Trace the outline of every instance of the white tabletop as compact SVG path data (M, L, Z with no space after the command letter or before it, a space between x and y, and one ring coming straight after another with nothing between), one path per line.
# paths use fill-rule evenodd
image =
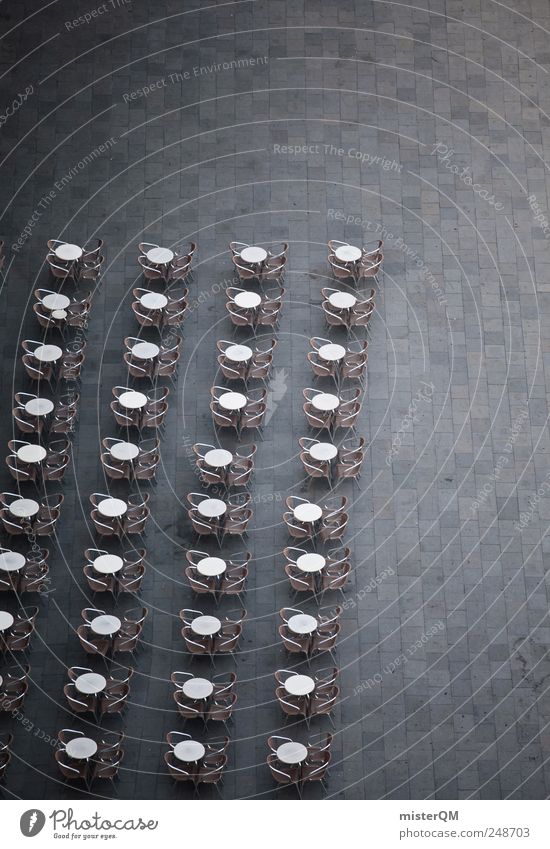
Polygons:
M42 300L42 303L45 308L52 311L59 310L65 310L70 304L70 300L65 294L47 294Z
M0 633L10 628L14 624L14 619L13 615L6 611L0 611Z
M230 360L234 362L243 362L247 361L252 357L253 353L252 349L245 345L230 345L225 351L225 356Z
M62 357L63 352L60 347L55 345L45 344L46 345L41 345L36 348L33 353L33 357L41 362L54 362L58 360Z
M206 751L204 746L199 742L191 740L186 740L178 743L173 750L174 756L179 760L184 762L193 763L198 761L204 756Z
M40 506L35 500L22 498L12 502L9 506L9 511L15 516L21 518L31 518L39 512Z
M333 307L340 309L350 309L356 304L357 298L352 294L344 292L334 292L329 295L328 300Z
M346 349L342 345L331 343L323 345L319 348L318 353L321 358L326 361L337 361L343 359L346 353Z
M319 442L310 447L309 450L310 455L315 459L321 461L332 460L337 456L338 450L336 446L331 443Z
M51 311L51 318L61 320L61 319L65 319L67 316L67 311L63 309L56 309Z
M310 694L315 688L315 681L310 676L297 674L288 677L283 685L289 694L297 696L304 696Z
M220 575L224 573L226 569L226 563L223 559L216 557L206 557L197 564L197 571L202 575L206 577L212 577Z
M25 463L40 463L47 455L47 451L43 446L35 444L28 444L20 447L17 451L17 455L18 459Z
M10 551L0 553L0 570L6 572L13 572L18 571L26 564L26 559L21 553Z
M47 415L52 412L54 408L54 404L51 400L43 398L35 398L28 401L25 405L24 409L29 415L36 416L40 416Z
M98 503L97 508L100 514L105 517L112 518L116 518L122 516L127 512L128 506L126 502L121 499L115 498L106 498Z
M169 249L160 247L156 247L149 250L146 255L149 262L158 265L163 265L172 261L174 257L173 251Z
M195 699L202 699L207 698L214 692L214 687L212 683L206 679L197 677L189 679L182 684L182 691L188 698Z
M324 557L320 554L311 552L299 556L296 561L296 565L302 572L312 573L321 571L325 565L326 561Z
M240 257L244 262L252 264L260 263L266 260L268 255L267 251L261 247L249 246L241 251Z
M227 511L227 506L225 502L219 499L211 498L207 498L200 502L197 507L198 512L205 518L216 518L223 515Z
M288 621L288 626L295 634L311 634L317 629L318 623L315 617L307 614L297 614L290 617Z
M303 762L307 758L308 750L306 746L300 743L292 742L288 742L279 746L276 751L277 758L283 763L290 764L295 764Z
M337 409L340 403L338 396L330 393L319 393L313 397L311 403L316 409L327 412Z
M299 521L308 523L318 521L322 516L322 510L318 505L308 502L296 506L293 510L294 517Z
M150 310L157 310L162 309L168 305L168 298L164 295L160 293L148 292L142 295L139 300L143 307Z
M232 411L239 410L245 407L247 403L247 397L241 393L233 392L228 392L223 394L219 398L219 403L222 408Z
M93 632L99 635L112 635L121 629L121 621L118 617L111 615L103 614L94 618L90 623L91 628Z
M83 250L79 246L68 243L57 246L54 252L58 258L67 261L73 261L79 259L83 254Z
M218 633L221 627L221 621L217 618L213 616L209 616L199 616L194 619L191 624L191 628L193 632L199 635L204 636L214 635L214 634Z
M122 461L126 461L134 459L139 455L139 447L133 443L125 442L116 442L110 448L110 454L116 459Z
M94 570L101 574L113 574L121 570L125 562L120 556L112 554L104 554L97 557L92 563Z
M249 309L257 308L261 303L261 296L257 293L243 291L245 292L240 292L235 295L234 300L235 304L240 308Z
M96 742L90 738L82 737L77 737L67 742L65 749L69 757L78 760L88 759L90 757L96 754L98 747Z
M360 248L350 245L344 245L338 247L335 251L335 255L337 259L343 262L355 262L361 259L362 253Z
M147 396L141 392L131 391L125 391L118 398L120 405L127 409L138 409L147 405Z
M211 449L204 456L204 460L206 464L214 468L220 468L228 466L233 461L233 455L230 451L223 449Z
M131 347L131 356L143 360L151 360L158 356L160 349L158 345L148 342L140 342Z
M81 693L90 695L100 693L105 689L107 682L106 678L102 675L97 673L85 673L78 676L75 680L75 688Z

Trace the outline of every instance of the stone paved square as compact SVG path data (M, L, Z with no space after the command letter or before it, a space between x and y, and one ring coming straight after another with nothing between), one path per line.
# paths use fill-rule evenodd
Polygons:
M171 781L164 762L167 732L184 730L206 741L226 734L221 723L207 730L178 716L169 675L175 670L211 675L208 661L186 654L178 611L187 607L223 617L242 604L194 597L184 575L186 550L196 547L218 555L216 544L196 540L187 515L187 493L201 491L191 446L217 441L209 408L211 385L222 383L215 342L233 338L224 289L237 284L227 243L289 244L280 327L261 336L278 340L268 392L268 420L258 445L249 536L223 550L251 552L243 638L235 658L217 660L214 672L236 671L238 699L228 731L231 740L221 793L224 799L294 799L293 788L276 788L266 764L268 735L277 734L303 742L324 731L334 733L327 790L312 782L304 794L313 799L545 799L550 795L549 594L550 444L548 422L550 268L548 3L366 2L362 0L236 0L193 5L167 0L106 3L103 11L88 0L43 5L25 0L1 8L2 223L4 249L0 310L3 442L23 438L12 421L13 393L34 391L21 362L21 341L44 337L32 309L34 288L60 288L45 263L47 239L82 243L103 238L105 263L90 315L71 465L63 483L47 485L65 496L56 537L38 540L51 550L48 591L20 597L0 592L0 609L40 607L27 660L31 667L28 695L19 711L0 713L0 736L13 732L12 759L1 790L5 798L191 799L192 791ZM294 599L284 568L283 548L291 544L282 517L289 494L321 501L330 494L326 482L304 480L297 439L311 435L302 408L306 386L335 391L324 377L315 382L307 357L314 335L346 344L345 332L325 326L321 288L336 286L326 257L329 238L361 246L383 238L384 263L368 333L368 380L356 432L368 442L361 479L340 483L334 494L349 497L347 533L353 571L343 599L329 593L322 604L342 607L335 661L340 670L333 730L327 717L286 722L275 697L274 671L291 666L308 675L308 664L286 656L278 634L281 607L318 611L316 599ZM89 519L92 491L123 498L138 485L105 479L99 459L102 438L119 434L110 409L111 388L128 382L123 340L140 330L132 312L133 288L145 286L137 260L141 240L180 250L197 241L178 378L171 390L157 484L138 487L151 495L145 578L138 597L92 595L83 573L85 548L103 546ZM116 787L98 780L91 789L64 781L54 760L56 734L65 727L97 735L93 718L71 714L63 694L69 665L105 670L102 659L86 657L76 633L84 607L116 613L140 605L148 606L141 649L126 663L136 668L124 717L106 717L101 730L124 730L124 755ZM25 542L3 534L1 545L25 551ZM4 466L2 491L15 492L18 486ZM329 656L311 661L313 671L333 665ZM220 446L235 447L235 436L221 434ZM33 498L33 484L21 483L22 496ZM155 330L139 334L154 342Z

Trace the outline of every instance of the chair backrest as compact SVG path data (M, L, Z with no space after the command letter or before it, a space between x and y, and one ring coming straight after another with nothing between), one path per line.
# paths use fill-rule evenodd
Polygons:
M138 256L138 262L143 272L144 276L148 279L157 280L164 279L165 274L163 270L150 266L146 257L144 256Z
M195 781L195 774L185 768L184 764L175 757L172 751L164 753L164 759L171 777L177 781Z
M269 767L272 776L277 783L284 785L294 783L298 779L297 770L288 765L282 764L278 759L275 754L270 754L267 759L267 763Z
M69 780L76 780L80 779L85 780L87 777L87 766L86 762L72 761L64 751L57 750L55 753L55 759L62 775Z

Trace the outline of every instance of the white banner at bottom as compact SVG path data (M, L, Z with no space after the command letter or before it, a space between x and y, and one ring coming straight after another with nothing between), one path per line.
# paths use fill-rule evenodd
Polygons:
M257 849L258 844L276 839L269 823L280 823L280 837L292 835L292 844L324 845L349 843L360 847L380 846L384 849L399 847L471 847L496 849L521 846L527 849L546 849L550 844L548 824L549 806L548 801L457 801L425 802L403 801L350 801L339 804L335 799L329 813L326 801L242 801L200 800L112 800L107 802L83 801L4 801L0 808L0 831L3 846L28 846L28 840L36 838L36 847L110 842L113 847L139 847L180 836L183 844L207 847L222 836L225 849Z

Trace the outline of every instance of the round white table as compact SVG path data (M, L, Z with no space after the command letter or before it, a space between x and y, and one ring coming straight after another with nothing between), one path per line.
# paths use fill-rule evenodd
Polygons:
M216 518L224 515L227 509L227 505L223 500L212 498L207 498L200 502L197 507L198 512L205 518Z
M100 674L91 672L79 675L75 680L75 687L80 693L88 695L94 695L103 691L107 684L106 678Z
M20 553L11 551L8 551L0 553L0 570L6 572L15 572L20 570L26 563L26 558Z
M112 554L104 554L97 557L92 563L94 570L101 574L114 574L122 569L124 562L120 556Z
M128 506L126 502L121 499L115 498L106 498L98 503L97 508L101 515L108 518L117 518L122 516L127 512Z
M331 343L330 344L326 344L320 347L318 351L320 358L326 361L331 362L342 360L345 356L346 350L342 345Z
M120 630L122 624L120 619L118 617L111 615L103 614L96 617L90 622L90 626L93 632L96 634L104 636L111 636Z
M219 398L219 404L224 410L234 411L242 409L247 405L247 397L241 393L233 392L228 392L223 394Z
M47 294L42 300L43 306L50 311L65 310L70 304L70 299L66 296L62 294Z
M222 558L214 557L206 557L197 564L197 571L202 575L206 577L215 577L224 573L226 569L226 563Z
M330 393L319 393L313 397L311 402L314 407L321 411L328 412L336 410L340 403L338 396Z
M191 699L205 699L212 695L214 688L213 684L206 679L198 677L189 679L182 684L182 693Z
M254 246L249 246L242 250L240 256L243 261L249 264L256 264L264 262L267 258L268 254L266 250L260 247Z
M230 345L225 351L225 357L232 362L245 362L251 359L253 352L251 348L245 345Z
M313 633L318 628L318 623L316 618L307 614L295 614L289 618L288 623L287 623L290 630L297 634L305 635Z
M47 451L43 446L35 444L28 444L20 447L17 451L17 455L18 459L25 463L31 464L34 463L40 463L47 455Z
M146 255L148 261L155 265L165 265L171 262L174 258L174 254L172 250L160 247L156 247L149 250Z
M204 460L206 464L214 468L223 468L229 465L233 459L233 455L230 451L223 449L212 449L207 452L204 457Z
M147 292L140 297L140 303L145 309L152 310L159 310L165 308L168 303L168 298L163 294L151 292Z
M321 554L313 553L307 553L299 556L296 561L296 565L302 572L311 573L315 573L320 571L325 567L326 559Z
M313 458L319 461L330 461L337 457L338 451L337 447L331 443L319 442L310 447L309 452Z
M295 696L302 696L309 695L315 688L315 681L310 676L297 674L288 677L285 682L284 686L288 693Z
M123 442L117 442L112 445L110 449L111 456L120 461L129 461L135 459L139 454L139 447L133 443Z
M160 352L160 347L154 343L146 342L139 342L132 347L131 352L132 357L143 360L151 360L158 356Z
M14 622L14 618L12 614L6 611L0 611L0 632L3 632L8 629L12 626Z
M120 405L127 409L140 409L147 405L147 396L141 392L133 391L125 391L118 398Z
M221 628L221 622L217 617L205 615L201 615L192 620L191 627L192 631L197 634L203 636L211 636L219 632Z
M279 746L276 751L277 758L283 763L288 764L297 764L302 762L307 758L308 750L306 746L300 743L294 742L287 742Z
M90 738L84 737L76 737L68 742L65 747L66 752L69 757L75 760L82 760L87 759L95 755L98 749L97 743Z
M335 251L335 255L338 260L345 263L356 262L361 259L362 255L361 249L352 245L341 245Z
M55 362L61 358L63 353L62 349L58 346L49 344L45 344L37 347L33 352L33 357L41 362Z
M25 404L24 408L27 413L32 416L44 416L50 414L54 408L54 404L51 400L43 398L33 398Z
M51 311L51 318L59 320L66 319L67 315L67 311L63 309L58 309Z
M318 521L322 516L322 508L315 504L308 502L296 506L293 510L294 517L299 521L307 523L312 523Z
M174 756L179 760L183 762L194 763L198 761L204 756L206 751L204 746L199 742L191 740L188 740L177 743L173 750Z
M260 295L257 292L238 292L234 297L234 301L237 306L244 309L254 309L260 306L262 300Z
M55 248L54 252L58 258L64 261L74 261L80 259L83 254L83 249L76 245L68 243L65 243Z
M40 507L39 503L31 499L22 498L12 502L9 506L10 513L18 518L29 519L34 516L39 512Z
M338 309L351 309L357 302L357 298L352 294L344 292L334 292L329 295L328 300L332 306Z

